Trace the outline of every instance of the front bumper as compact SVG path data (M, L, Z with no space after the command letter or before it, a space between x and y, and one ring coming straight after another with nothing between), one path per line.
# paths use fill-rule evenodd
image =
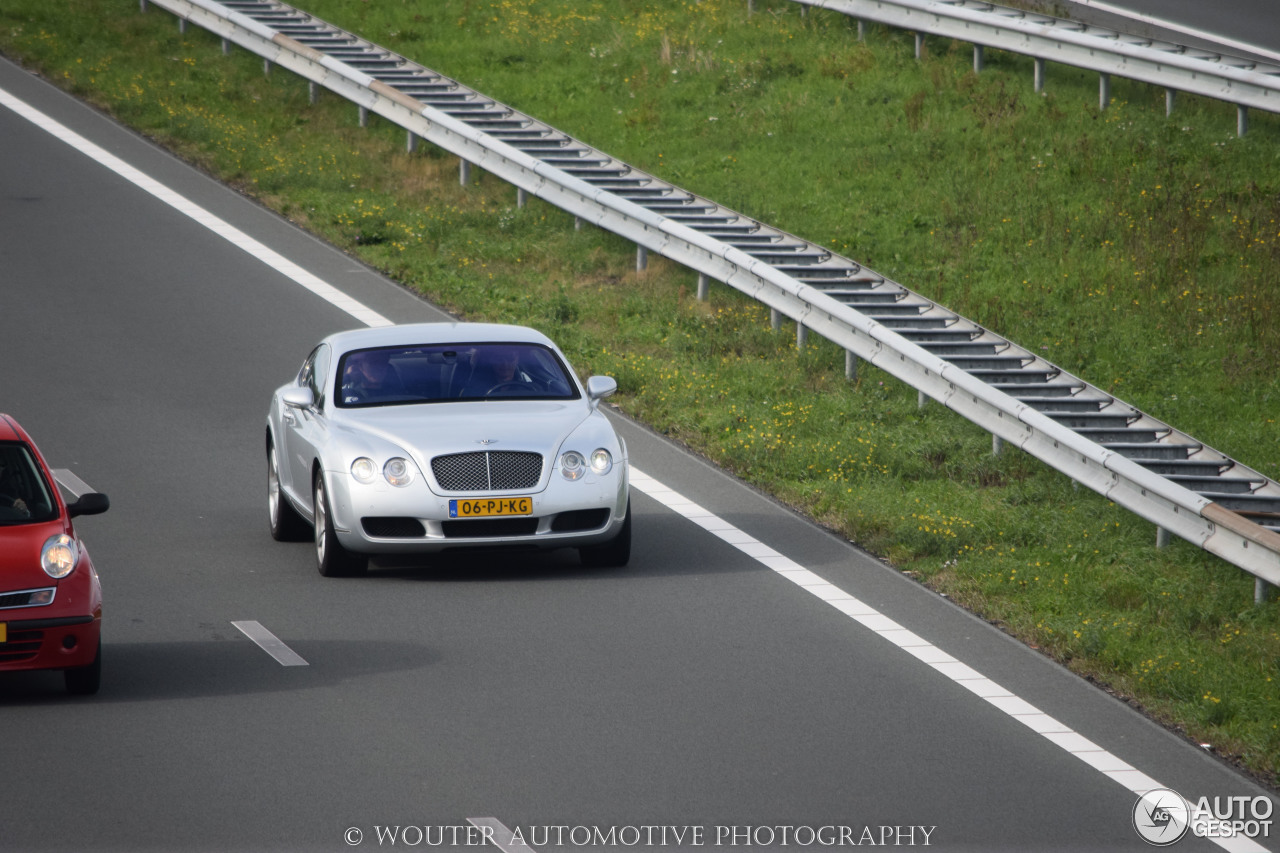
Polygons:
M81 544L79 565L68 577L58 581L48 581L47 586L56 587L52 603L41 606L13 606L0 608L0 623L4 624L4 642L0 644L0 671L16 671L81 667L91 664L98 652L102 610L102 594L99 580L89 556ZM0 590L0 600L13 601L12 597L8 598Z
M87 616L28 619L11 618L11 612L0 613L0 621L5 623L6 642L0 644L0 671L59 669L86 666L92 663L98 651L101 621L100 616Z
M421 479L400 490L381 482L366 486L355 482L346 472L326 472L331 515L338 539L346 550L368 555L432 553L461 548L519 547L546 548L582 547L606 543L620 534L627 510L629 486L625 463L602 477L589 476L573 483L555 474L549 484L540 492L477 493L441 496L434 493ZM451 518L450 500L493 497L528 497L532 503L531 515L467 519Z

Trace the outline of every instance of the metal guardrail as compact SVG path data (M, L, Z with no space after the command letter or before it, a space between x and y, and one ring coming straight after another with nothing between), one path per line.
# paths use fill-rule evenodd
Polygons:
M1182 91L1225 101L1238 106L1237 134L1245 135L1249 107L1280 113L1280 65L1273 65L1192 47L1135 36L1114 30L973 0L795 0L802 5L828 9L862 20L869 20L916 32L916 56L920 56L924 33L974 43L974 70L981 70L983 46L1035 57L1035 91L1042 91L1046 60L1100 72L1100 109L1105 109L1110 99L1110 74L1166 87L1166 111L1172 111L1175 92Z
M854 261L705 199L639 170L434 71L275 0L139 0L164 9L221 37L226 51L234 43L349 100L399 126L510 183L576 216L637 243L640 254L652 250L700 273L699 296L704 297L707 279L722 281L796 321L799 344L810 329L847 350L847 372L854 373L860 357L993 433L995 448L1008 441L1159 527L1158 544L1174 534L1254 574L1259 601L1268 584L1280 584L1280 484L1077 378L1023 348Z

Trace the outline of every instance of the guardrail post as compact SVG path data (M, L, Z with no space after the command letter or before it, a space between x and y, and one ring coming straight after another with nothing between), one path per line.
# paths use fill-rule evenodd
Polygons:
M369 111L367 107L360 106L358 109L358 118L359 126L363 128L368 127L369 115Z
M320 95L320 85L313 81L309 81L308 92L309 102L312 106L318 103Z
M1237 107L1237 133L1238 137L1242 137L1246 135L1248 124L1248 108L1239 104Z
M406 152L411 154L416 151L418 138L412 131L407 131L406 142Z
M524 208L527 203L527 192L522 188L517 188L517 208Z
M264 58L263 63L263 70L264 76L270 76L272 68L272 64L270 60Z
M470 171L470 163L464 159L460 159L460 185L465 186L469 185Z
M973 50L973 64L974 72L978 73L982 71L984 63L984 46L975 44Z
M770 317L771 327L773 331L778 331L781 326L781 313L776 309L771 309L771 313Z
M697 300L701 302L707 301L709 297L709 277L704 273L699 273L697 284Z
M857 41L865 41L865 22L861 19L857 19Z
M850 350L845 350L845 379L849 379L851 383L858 381L858 356L854 355L854 351Z
M807 343L808 330L801 321L797 321L796 326L796 346L798 351L802 351L805 347Z
M1254 599L1255 605L1261 605L1266 603L1272 594L1273 586L1261 578L1255 577L1255 586Z
M1102 111L1106 109L1110 100L1110 92L1111 74L1101 71L1099 79L1099 110Z
M1045 80L1045 60L1042 58L1036 58L1034 61L1034 89L1035 93L1039 93L1043 91Z
M1171 532L1164 528L1157 526L1157 532L1156 545L1157 549L1162 549L1169 546L1171 539Z
M636 270L638 273L647 269L647 264L648 252L647 248L641 245L637 245L636 262Z
M179 33L184 35L187 31L187 19L179 17L178 22Z
M230 55L232 47L232 43L228 39L224 38L221 41L221 49L224 56Z
M755 0L748 0L748 15L754 14L756 10L755 4Z
M917 408L922 411L925 408L929 398L923 390L918 390Z
M1176 90L1170 88L1166 90L1166 117L1171 116L1173 111L1175 102Z
M574 219L574 227L575 231L581 231L583 221L581 217L575 216Z
M924 43L924 37L923 33L918 32L914 34L914 39L915 59L919 60L922 58Z
M145 13L148 9L148 0L139 0L139 4L140 12Z
M1000 456L1004 445L1003 439L997 435L992 435L992 456Z

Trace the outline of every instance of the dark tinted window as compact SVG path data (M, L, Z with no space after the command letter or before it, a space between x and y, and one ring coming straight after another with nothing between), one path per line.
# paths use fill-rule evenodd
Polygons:
M502 399L576 399L579 393L566 368L554 352L543 346L524 343L482 343L378 348L346 352L339 365L336 399L339 407L359 407L397 404Z
M47 483L33 455L25 444L17 442L0 442L0 525L7 525L48 521L57 518L57 505L51 493L51 485Z

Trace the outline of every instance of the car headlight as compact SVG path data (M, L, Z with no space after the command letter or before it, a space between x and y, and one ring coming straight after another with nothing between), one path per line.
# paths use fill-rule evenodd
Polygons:
M598 475L605 475L612 469L613 462L611 453L605 448L598 448L590 455L590 465L592 472Z
M580 452L570 450L563 453L560 459L562 473L565 478L572 481L577 480L583 477L586 469L586 461Z
M409 485L412 480L412 467L406 459L400 457L396 457L387 461L383 468L383 475L387 482L396 487L403 487Z
M376 467L374 461L366 457L359 457L352 463L351 470L352 476L361 483L366 484L372 483L376 475Z
M66 577L74 570L78 561L78 550L75 540L66 534L58 534L51 537L44 543L41 553L41 565L44 571L52 578L59 579Z

